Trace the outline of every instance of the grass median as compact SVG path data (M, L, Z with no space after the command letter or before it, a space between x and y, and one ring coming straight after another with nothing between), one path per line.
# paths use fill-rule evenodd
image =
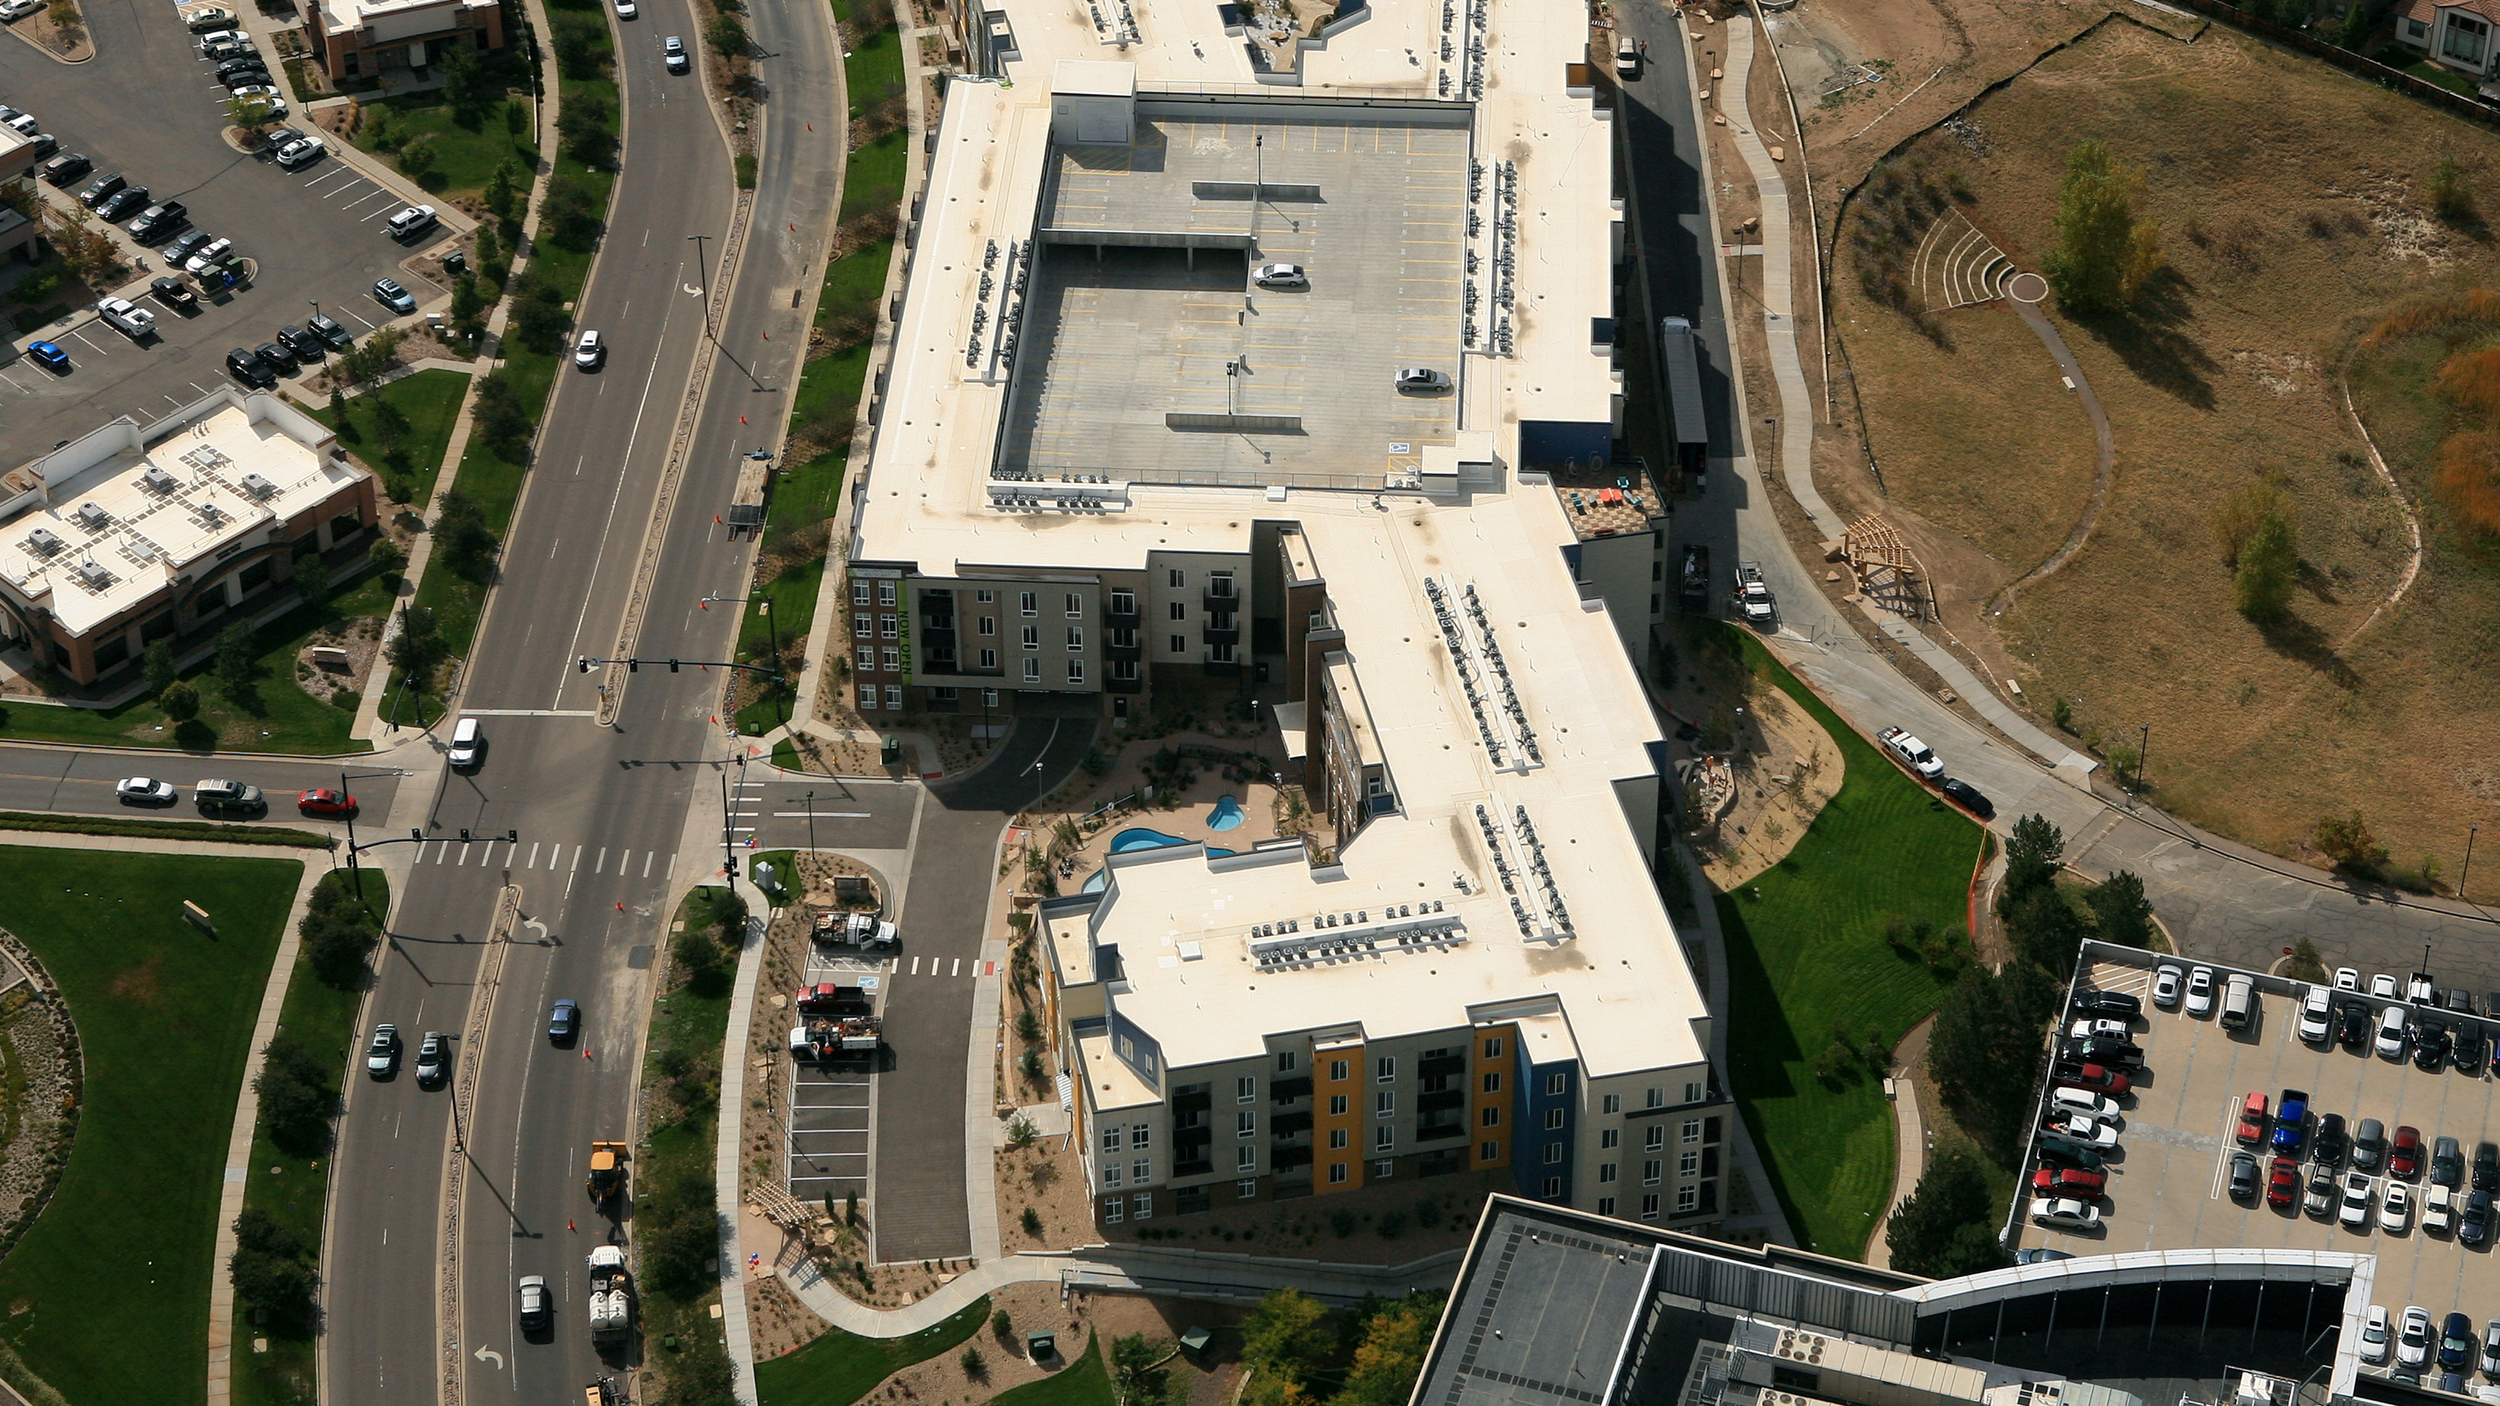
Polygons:
M1845 762L1844 782L1779 864L1716 900L1729 972L1728 1070L1735 1100L1766 1162L1774 1193L1804 1249L1858 1258L1893 1189L1895 1136L1880 1069L1861 1057L1835 1061L1817 1075L1834 1045L1889 1051L1909 1028L1935 1008L1944 986L1915 954L1906 957L1885 939L1886 924L1896 916L1952 928L1965 923L1967 888L1982 842L1982 829L1892 765L1754 641L1728 629L1758 680L1781 689L1833 737Z
M897 1371L952 1350L976 1334L988 1319L990 1300L985 1294L935 1325L904 1337L887 1339L871 1338L833 1328L792 1353L755 1364L755 1383L760 1406L852 1406Z
M204 1400L207 1312L227 1145L263 989L301 874L301 861L0 847L0 891L9 894L6 924L38 957L58 985L80 1033L85 1079L78 1127L54 1199L0 1268L0 1337L27 1368L78 1402L194 1403ZM182 917L185 899L206 907L217 930L203 933Z
M345 400L346 414L343 418L324 405L313 406L309 413L333 430L359 454L380 459L383 485L392 501L422 510L429 502L445 456L448 441L471 382L468 373L430 368ZM377 422L377 407L387 402L407 423L396 442L389 442Z
M39 812L0 812L0 829L126 837L328 849L333 841L323 834L292 828L216 822L197 822Z
M646 1126L632 1172L642 1341L673 1395L653 1399L709 1400L703 1390L716 1385L727 1400L729 1366L711 1310L719 1298L719 1280L706 1266L717 1252L716 1205L735 1213L736 1188L722 1195L714 1176L721 1062L737 955L714 935L726 924L743 930L744 907L726 888L696 887L680 903L662 959L664 978L651 1015L643 1074Z

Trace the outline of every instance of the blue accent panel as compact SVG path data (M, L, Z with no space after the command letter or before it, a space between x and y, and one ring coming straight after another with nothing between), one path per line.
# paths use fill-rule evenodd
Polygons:
M1516 1124L1511 1141L1515 1187L1522 1198L1567 1205L1573 1193L1576 1157L1577 1061L1561 1061L1540 1065L1528 1064L1523 1051L1518 1063L1518 1091L1514 1098ZM1546 1090L1548 1079L1557 1074L1563 1076L1562 1093L1550 1095ZM1547 1128L1549 1112L1561 1111L1561 1127ZM1545 1185L1548 1178L1558 1179L1559 1188L1549 1196ZM1548 1148L1559 1148L1558 1160L1548 1162Z

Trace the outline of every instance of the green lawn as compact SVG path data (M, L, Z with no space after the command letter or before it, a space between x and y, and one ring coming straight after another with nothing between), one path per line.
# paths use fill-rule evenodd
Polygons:
M1768 1163L1774 1191L1804 1249L1857 1258L1892 1189L1895 1135L1879 1072L1853 1066L1835 1088L1816 1079L1814 1063L1833 1042L1836 1023L1889 1046L1936 1006L1942 988L1923 963L1900 956L1882 935L1888 917L1925 918L1940 929L1965 923L1967 886L1980 851L1980 828L1894 768L1754 642L1732 632L1753 669L1804 707L1837 743L1845 762L1844 782L1783 862L1716 902L1727 945L1730 1010L1745 1013L1728 1026L1728 1060L1733 1096Z
M381 465L383 485L394 502L414 505L421 510L430 501L453 427L470 382L469 374L433 368L410 375L373 391L347 399L346 429L341 440L362 458ZM386 456L373 425L373 407L384 400L395 406L409 421L409 429L395 449L395 456ZM310 414L335 430L341 426L325 405L313 407Z
M725 976L707 989L689 983L666 991L656 999L646 1045L643 1081L645 1089L661 1088L670 1081L662 1071L681 1054L693 1068L717 1072L726 1033L734 958L723 970ZM715 1195L716 1107L708 1103L673 1117L674 1100L662 1097L630 1174L639 1196L659 1187L708 1205ZM678 1352L718 1355L719 1330L709 1313L719 1294L715 1286L690 1299L673 1298L646 1279L641 1285L642 1340L657 1365L665 1370L672 1357L661 1341L672 1334L682 1342ZM667 954L679 926L710 923L712 887L696 887L680 903L672 930L663 937L656 961L673 966Z
M371 750L371 744L350 738L355 706L340 707L308 696L295 682L295 655L320 626L334 619L381 617L393 598L381 577L368 569L342 588L319 613L299 606L256 632L256 679L249 698L237 700L213 674L213 655L182 675L197 687L201 705L199 719L216 732L216 750L323 754ZM20 704L6 708L0 735L61 742L173 748L175 728L152 699L143 698L110 710Z
M204 1400L207 1312L224 1159L260 999L302 869L300 861L0 847L0 893L8 894L6 923L57 979L81 1034L85 1081L80 1121L55 1198L0 1269L0 1337L33 1371L78 1402L179 1406ZM204 905L217 924L214 937L192 928L180 914L185 899Z
M863 212L896 209L901 201L907 156L907 133L898 130L851 152L845 170L840 217L843 221Z
M387 112L394 133L431 136L438 156L436 168L416 182L429 193L453 200L478 198L498 164L509 158L525 173L535 169L538 154L528 143L528 126L515 135L500 110L490 112L473 128L459 125L449 108L429 94L365 103L367 118L355 137L358 147L396 165L392 155L377 152L372 142L376 131L374 113ZM526 95L511 100L522 105L526 117Z
M245 1205L265 1210L312 1245L321 1245L328 1178L327 1157L301 1158L281 1150L263 1134L255 1137ZM300 955L290 978L280 1017L281 1029L300 1037L344 1072L349 1066L362 992L336 990L316 978L307 959ZM232 1390L235 1406L315 1406L315 1353L313 1340L273 1336L267 1353L238 1352L233 1358ZM368 910L385 919L391 909L388 879L378 871L366 870L361 881ZM323 884L349 890L349 876L343 869L324 877Z
M455 485L481 506L488 529L499 538L506 537L527 468L496 453L473 435L460 463ZM488 595L486 585L457 578L448 570L429 570L421 583L414 603L436 611L440 629L454 659L467 656ZM503 345L503 370L535 424L542 420L558 368L567 360L561 348L541 354L509 339ZM533 246L529 265L569 303L579 299L597 249L571 250L541 241ZM555 163L555 175L575 180L590 190L595 208L607 210L615 173L593 170L562 154ZM596 101L613 115L619 111L616 86L609 80L561 79L560 88L563 102ZM381 708L385 718L404 705L403 719L421 724L419 703L401 698L400 678L393 673ZM421 708L429 717L440 715L436 701L428 698Z
M759 614L755 606L744 606L736 658L761 659L770 655L776 645L786 650L793 640L808 633L826 561L818 557L782 572L756 592L770 602L770 615ZM789 701L798 681L795 674L778 686L778 694L767 694L739 710L735 720L741 730L755 736L781 725L795 704Z
M267 846L330 849L334 843L330 837L306 830L262 824L145 819L134 816L85 816L68 813L0 811L0 829L262 845Z
M1024 1385L990 1398L988 1406L1114 1406L1117 1401L1103 1357L1091 1336L1083 1352L1054 1375Z
M990 1312L990 1300L985 1295L934 1326L902 1338L874 1339L833 1328L795 1352L755 1364L756 1389L760 1406L846 1406L861 1399L894 1372L953 1349L982 1329ZM1015 1395L1012 1391L994 1399L1003 1401Z

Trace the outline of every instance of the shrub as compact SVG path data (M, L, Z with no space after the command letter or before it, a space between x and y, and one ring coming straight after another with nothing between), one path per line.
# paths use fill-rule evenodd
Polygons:
M177 681L168 685L158 693L158 706L168 719L177 723L185 723L196 719L200 706L199 696L195 686L186 682Z
M338 1106L338 1095L328 1082L328 1065L299 1038L282 1028L266 1048L263 1067L254 1082L264 1128L274 1144L297 1156L317 1156L329 1149L332 1117Z
M552 244L579 252L587 251L600 234L602 227L597 201L588 188L570 177L556 176L549 181L541 209L542 223Z
M2340 870L2366 875L2373 873L2387 862L2388 850L2380 844L2357 809L2343 817L2325 816L2320 818L2313 829L2313 842Z
M1023 1209L1020 1219L1020 1225L1026 1234L1037 1239L1043 1235L1044 1227L1041 1217L1034 1208L1028 1206Z
M2240 551L2234 580L2237 609L2252 622L2264 624L2280 620L2286 613L2300 567L2296 531L2282 510L2266 512Z

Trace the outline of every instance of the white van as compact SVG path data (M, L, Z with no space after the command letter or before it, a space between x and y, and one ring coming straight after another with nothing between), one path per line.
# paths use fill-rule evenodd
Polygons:
M485 748L480 721L474 717L464 717L457 723L451 738L447 760L454 770L471 770L478 766Z
M2255 995L2252 977L2244 973L2231 975L2227 980L2220 1018L2221 1024L2228 1029L2240 1029L2248 1027L2253 1021L2255 1010Z

